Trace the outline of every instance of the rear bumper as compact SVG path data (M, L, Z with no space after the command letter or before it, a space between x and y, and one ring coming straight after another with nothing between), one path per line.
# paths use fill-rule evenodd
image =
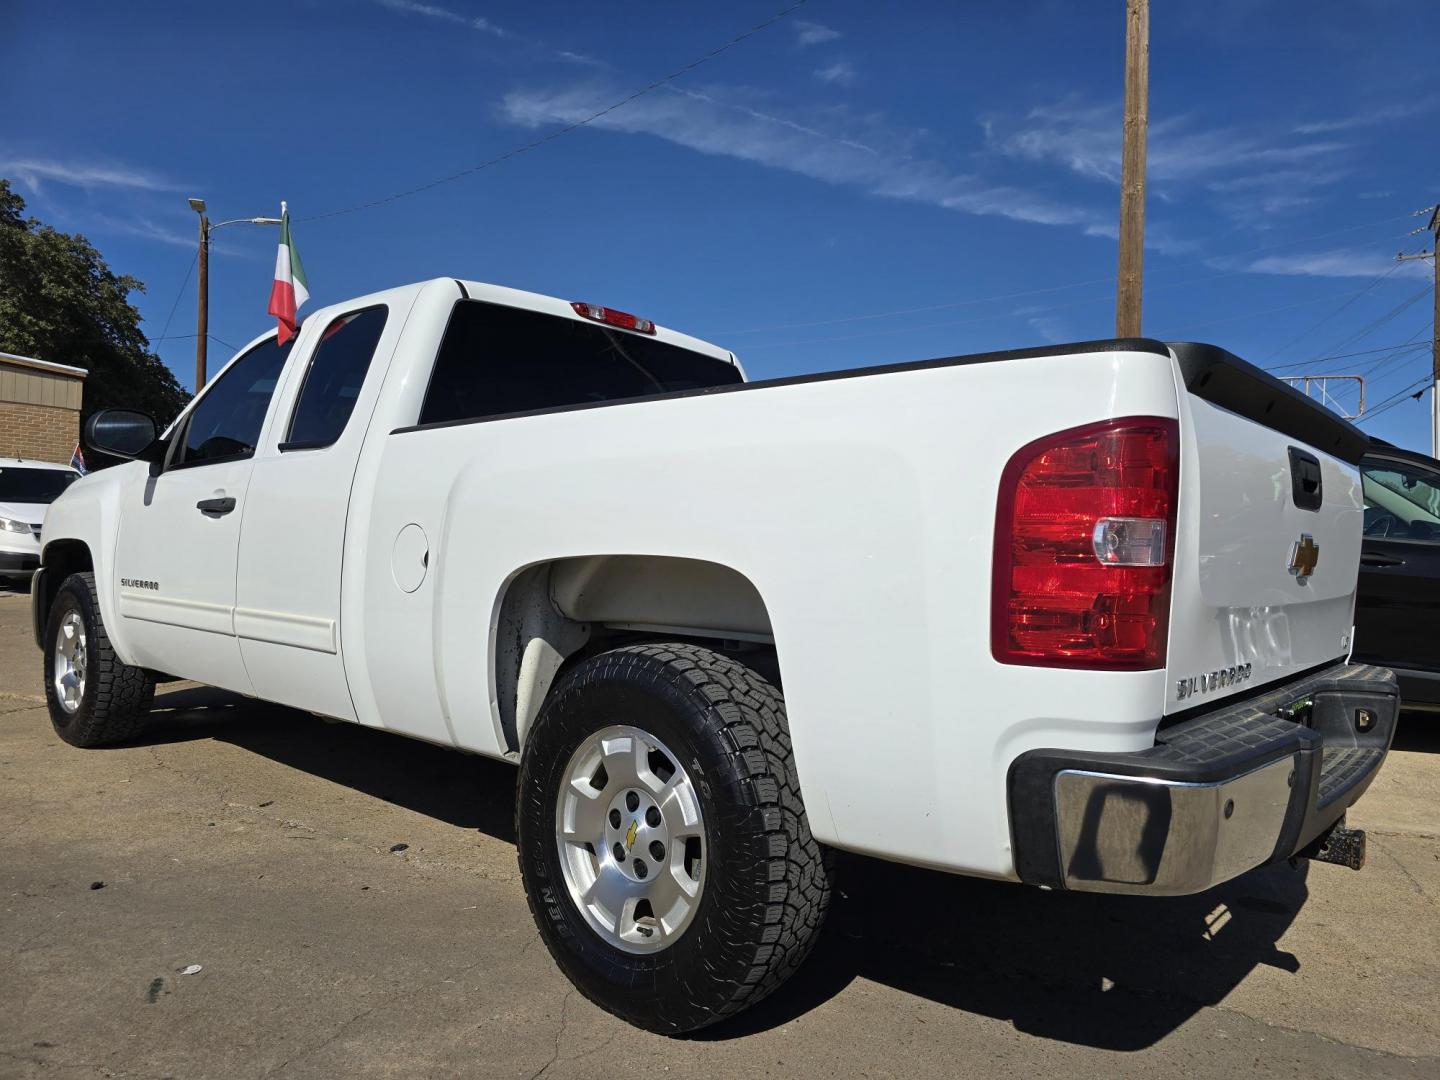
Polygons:
M1407 669L1395 668L1395 672L1398 678L1401 698L1405 707L1434 711L1440 708L1440 672L1415 669Z
M1149 750L1111 754L1043 749L1026 752L1012 763L1008 780L1011 831L1018 875L1026 882L1071 890L1168 895L1198 893L1259 865L1293 856L1335 824L1368 787L1388 751L1398 713L1397 677L1386 668L1341 663L1219 708L1164 724Z

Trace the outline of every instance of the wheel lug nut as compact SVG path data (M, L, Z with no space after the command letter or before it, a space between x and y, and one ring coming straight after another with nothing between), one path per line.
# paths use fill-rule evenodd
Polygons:
M634 872L638 878L644 879L647 875L648 871L645 863L640 859L635 859L633 863Z
M661 815L657 807L651 806L646 812L646 823L652 828L660 827L661 822Z
M626 794L626 804L627 808L630 812L634 812L639 807L639 798L637 792L631 791Z
M619 828L622 820L622 816L617 808L612 808L609 813L608 819L611 826L615 828Z
M663 860L665 856L665 849L663 845L659 840L650 842L649 851L653 859L658 862Z
M616 843L612 851L617 862L623 863L626 854L623 845Z

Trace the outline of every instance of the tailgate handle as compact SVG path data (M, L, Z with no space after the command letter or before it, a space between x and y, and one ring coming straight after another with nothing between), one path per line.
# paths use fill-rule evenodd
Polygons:
M1294 503L1300 509L1318 511L1322 503L1322 482L1320 465L1317 456L1292 445L1288 450L1292 483L1292 495Z
M1362 554L1360 561L1362 565L1373 567L1391 567L1404 565L1405 560L1388 556L1373 554Z

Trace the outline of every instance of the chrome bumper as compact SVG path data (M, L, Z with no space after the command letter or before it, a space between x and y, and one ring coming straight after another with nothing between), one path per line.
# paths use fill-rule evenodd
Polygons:
M1055 794L1061 863L1066 888L1113 892L1142 891L1160 896L1198 892L1269 860L1286 817L1297 763L1293 754L1223 782L1196 783L1132 777L1070 769L1055 777Z
M1368 787L1388 751L1398 709L1394 674L1382 668L1341 664L1215 710L1166 724L1152 749L1132 754L1102 754L1055 750L1034 750L1018 758L1010 770L1010 814L1017 869L1023 881L1071 890L1168 895L1198 893L1262 864L1296 854L1332 826Z

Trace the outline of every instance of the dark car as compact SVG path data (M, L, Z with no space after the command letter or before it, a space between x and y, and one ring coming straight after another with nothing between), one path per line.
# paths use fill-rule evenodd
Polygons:
M1426 455L1377 442L1361 463L1364 503L1364 534L1357 601L1354 660L1392 667L1399 677L1403 706L1440 712L1440 462Z

